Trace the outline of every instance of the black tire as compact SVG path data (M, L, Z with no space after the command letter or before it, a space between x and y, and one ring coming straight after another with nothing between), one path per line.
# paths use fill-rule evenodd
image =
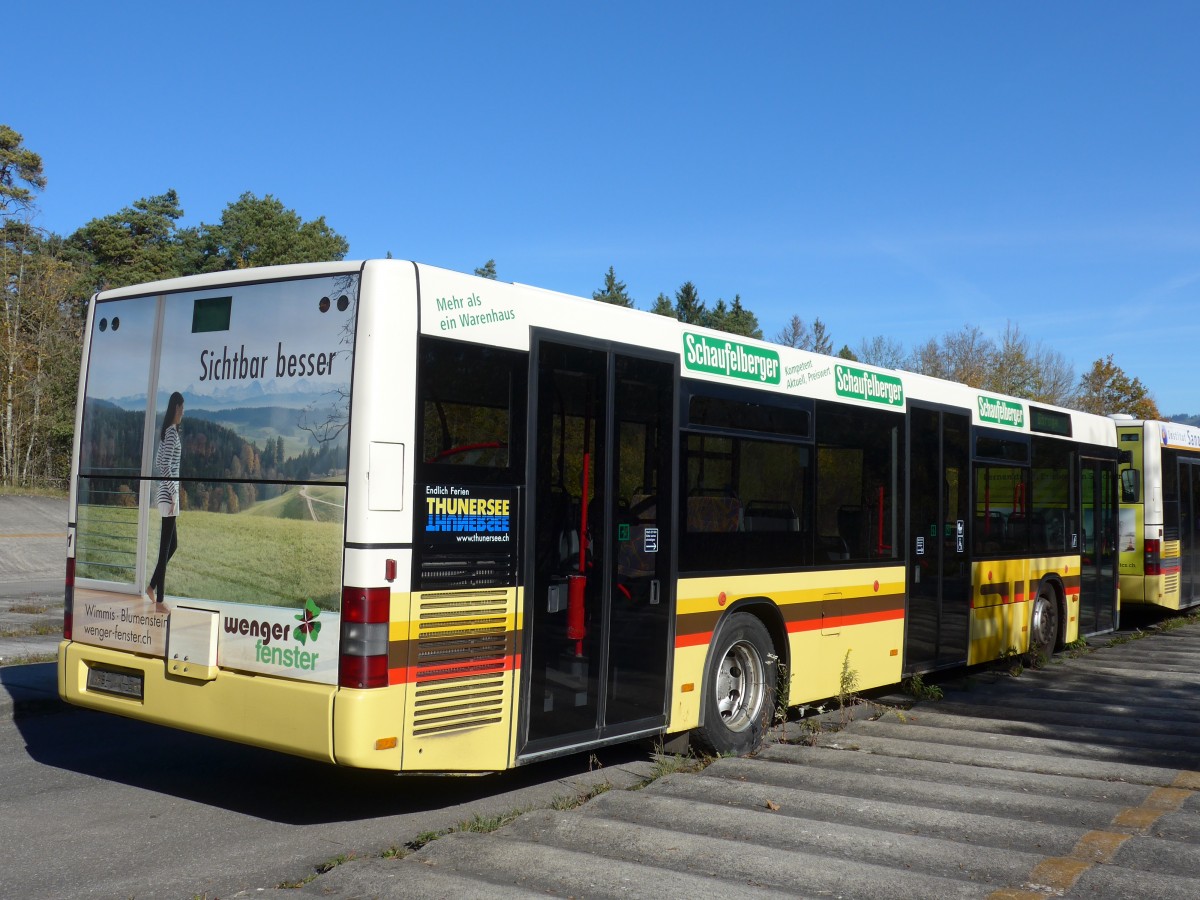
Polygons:
M758 748L765 734L774 705L776 669L773 659L774 647L767 629L757 618L747 613L733 613L720 630L711 650L706 672L703 705L703 724L692 734L698 746L705 751L717 755L744 755Z
M1028 659L1029 664L1035 666L1047 662L1058 646L1059 632L1059 612L1057 600L1053 589L1048 586L1040 587L1032 608L1030 621Z

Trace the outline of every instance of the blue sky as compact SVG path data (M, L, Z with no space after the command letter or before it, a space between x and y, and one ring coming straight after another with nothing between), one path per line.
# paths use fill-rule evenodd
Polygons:
M6 69L12 76L0 114L43 159L47 178L38 224L61 234L171 187L179 191L187 225L212 222L244 191L273 195L307 219L321 215L350 241L350 258L396 255L467 272L494 257L500 278L588 296L611 264L642 308L690 279L709 303L739 294L770 338L794 315L826 322L836 348L883 334L910 346L972 323L997 339L1009 320L1074 363L1077 375L1106 354L1150 388L1164 414L1200 413L1200 395L1185 374L1200 343L1200 5L1192 2L1075 2L513 3L128 3L94 6L50 0L18 0L5 19L24 39L6 42Z

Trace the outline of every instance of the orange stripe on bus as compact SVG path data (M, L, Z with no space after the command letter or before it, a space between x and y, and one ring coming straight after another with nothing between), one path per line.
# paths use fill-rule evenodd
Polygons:
M788 633L798 633L820 630L824 628L840 628L858 625L900 620L904 618L904 609L899 608L823 618L819 616L787 622L786 626ZM707 645L712 640L713 632L699 632L687 634L678 634L675 641L675 648L681 648Z
M901 608L871 612L810 619L788 623L787 630L792 633L819 630L827 628L838 628L864 624L869 624L903 619L905 611Z
M425 684L467 678L485 677L519 669L521 664L521 654L517 654L493 661L483 662L466 662L459 664L450 663L426 667L397 667L389 668L389 685L416 683Z

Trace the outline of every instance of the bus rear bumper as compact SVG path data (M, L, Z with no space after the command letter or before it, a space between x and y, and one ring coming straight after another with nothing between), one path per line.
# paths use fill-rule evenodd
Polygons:
M66 641L59 644L58 691L63 700L71 704L325 762L334 762L332 717L336 686L260 676L222 669L212 681L167 676L165 660Z

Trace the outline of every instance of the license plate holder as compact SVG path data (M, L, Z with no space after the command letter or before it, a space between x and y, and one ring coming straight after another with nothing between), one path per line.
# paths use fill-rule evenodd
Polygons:
M86 681L88 691L101 693L142 701L144 697L144 675L141 671L112 669L94 666L89 668Z

